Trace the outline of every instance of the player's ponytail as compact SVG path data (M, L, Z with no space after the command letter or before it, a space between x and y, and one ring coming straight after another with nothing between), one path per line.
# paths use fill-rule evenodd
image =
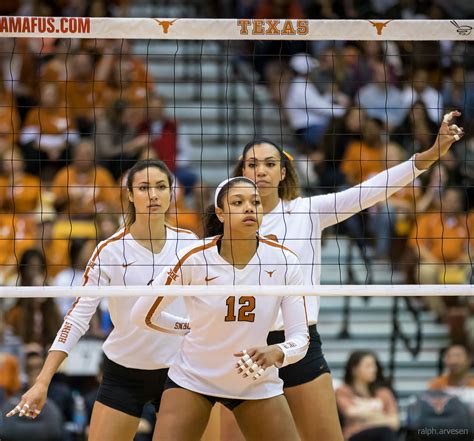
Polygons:
M222 235L224 231L224 227L222 222L218 218L216 214L214 204L210 204L206 209L204 215L204 237L210 237L218 235Z

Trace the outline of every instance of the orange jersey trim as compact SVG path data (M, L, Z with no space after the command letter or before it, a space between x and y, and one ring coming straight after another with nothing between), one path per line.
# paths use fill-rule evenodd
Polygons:
M185 261L192 255L200 251L203 251L216 245L218 240L221 236L216 236L212 241L207 244L196 247L187 252L178 262L172 270L173 273L177 273ZM152 323L151 319L162 300L164 296L161 296L156 299L154 303L146 315L145 322L147 326L155 330L168 333L175 334L175 333L169 330L160 327ZM173 278L169 275L164 285L169 285L173 282Z
M195 233L190 230L178 228L170 225L169 224L165 224L166 227L178 233L181 233L190 234L194 236L195 236Z
M122 233L115 237L109 239L104 242L96 251L92 257L90 264L88 264L85 272L83 276L83 281L82 286L86 285L89 279L88 275L91 269L91 264L93 266L100 253L105 247L111 243L116 241L124 237L129 231L127 227ZM77 305L80 299L78 296L65 316L69 316Z
M259 236L259 239L261 242L273 247L280 248L289 252L298 257L293 251L286 247L280 244L267 239L263 237Z

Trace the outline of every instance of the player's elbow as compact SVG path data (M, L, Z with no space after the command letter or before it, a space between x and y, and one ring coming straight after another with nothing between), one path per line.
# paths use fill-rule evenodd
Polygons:
M149 320L147 314L144 309L140 304L139 300L134 306L131 311L130 316L130 320L132 324L142 329L149 329L148 325L147 324L147 320Z

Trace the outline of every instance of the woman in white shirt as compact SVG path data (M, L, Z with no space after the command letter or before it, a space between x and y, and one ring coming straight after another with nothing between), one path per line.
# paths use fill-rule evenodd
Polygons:
M104 343L104 374L93 410L90 429L89 440L132 440L137 429L144 404L151 400L157 411L167 374L167 369L173 361L181 342L181 337L164 334L157 335L141 329L130 322L130 312L138 297L120 298L107 299L114 328ZM173 260L180 249L193 244L196 239L192 232L172 228L165 224L165 216L171 201L172 176L165 164L160 161L140 161L130 169L127 182L129 202L129 212L125 222L125 227L98 245L89 262L83 277L83 286L111 286L148 285ZM100 298L79 297L73 304L64 321L51 348L44 366L33 387L23 395L20 402L7 416L18 414L34 418L38 416L45 403L49 385L53 376L81 337L87 330L100 302ZM171 306L175 313L185 314L184 302L176 302Z
M437 138L432 147L354 187L341 192L304 198L300 197L297 174L291 158L282 148L267 139L255 140L244 147L241 160L236 168L235 175L242 175L256 181L262 201L264 215L259 231L263 236L270 237L291 248L299 257L304 277L304 284L317 286L320 282L321 262L321 235L323 229L341 222L361 211L387 199L403 187L409 184L441 157L448 152L452 144L463 136L463 129L452 123L453 118L461 115L455 111L445 115ZM322 351L322 343L316 328L319 310L319 296L306 297L310 330L310 345L305 358L298 363L284 368L279 371L285 385L285 394L293 414L301 439L310 441L317 439L332 441L343 439L338 416L330 371ZM269 336L269 343L276 343L284 339L280 319ZM233 425L227 418L225 425Z
M201 438L213 406L217 401L232 410L247 440L298 440L298 434L287 403L283 396L283 383L279 377L277 368L300 360L306 353L309 338L303 297L254 296L248 295L237 297L226 295L225 290L221 296L185 297L189 321L162 310L174 301L174 297L142 298L135 304L131 317L138 325L163 332L178 332L185 335L178 357L170 369L157 422L154 440L192 440ZM289 249L256 234L262 218L261 202L256 186L252 180L241 177L225 181L216 190L215 205L206 220L206 233L216 236L204 240L202 245L181 251L176 264L154 281L152 285L296 285L302 283L302 274L298 259ZM267 346L267 336L278 315L281 307L286 339L279 344Z

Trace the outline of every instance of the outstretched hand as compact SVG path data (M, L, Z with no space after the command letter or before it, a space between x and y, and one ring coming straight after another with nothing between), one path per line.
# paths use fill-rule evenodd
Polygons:
M462 127L458 127L453 121L455 117L458 117L462 114L457 110L445 114L436 139L435 144L439 149L440 157L447 153L450 148L453 144L461 139L464 135L464 130Z
M450 149L453 144L461 139L464 135L464 129L453 122L454 118L461 116L459 111L455 110L444 115L436 140L431 148L416 155L416 167L420 170L428 169L431 165L445 155Z

